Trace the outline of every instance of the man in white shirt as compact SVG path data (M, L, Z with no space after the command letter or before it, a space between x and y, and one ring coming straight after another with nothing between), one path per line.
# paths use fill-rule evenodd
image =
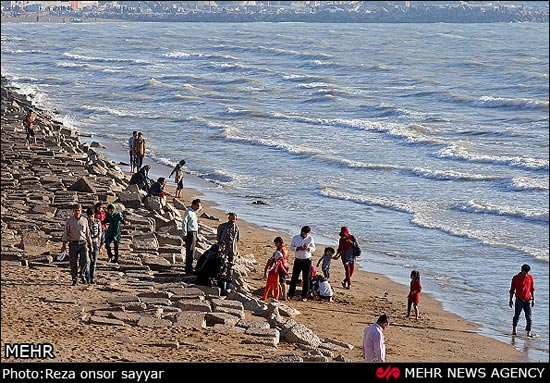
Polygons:
M389 320L385 314L378 318L377 322L367 327L364 332L363 345L363 355L365 362L385 362L385 341L383 332L389 324Z
M183 217L182 226L186 248L186 254L185 269L186 273L193 273L193 265L194 253L197 241L198 227L198 217L196 212L202 209L201 200L199 199L195 199L185 212Z
M290 247L295 252L295 256L290 284L288 294L288 298L291 299L294 297L297 283L301 272L302 275L302 288L301 295L302 301L306 301L308 296L311 280L311 263L312 253L315 252L315 246L313 238L309 234L312 229L308 226L303 226L301 230L300 234L293 237Z

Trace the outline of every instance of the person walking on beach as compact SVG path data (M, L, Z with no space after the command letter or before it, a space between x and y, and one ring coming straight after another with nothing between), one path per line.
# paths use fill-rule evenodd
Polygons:
M520 272L512 278L510 290L509 308L513 308L513 297L515 292L515 311L513 319L513 326L512 335L517 335L517 326L522 309L524 311L526 322L526 330L528 338L532 336L531 330L532 322L532 312L531 308L535 305L535 298L534 294L535 290L533 277L529 273L531 269L528 264L523 264Z
M72 210L73 216L69 217L66 221L65 229L62 238L62 242L61 252L66 251L67 241L69 244L69 261L73 286L77 284L79 275L82 283L87 284L86 273L88 266L88 251L92 246L92 240L88 220L82 214L82 209L80 204L74 204Z
M35 135L33 123L35 119L35 117L32 111L33 110L29 110L24 118L23 123L25 129L26 135L26 140L27 144L34 143L35 146L36 144L36 137Z
M327 247L324 249L324 253L323 255L318 261L316 267L317 265L318 268L322 261L322 266L321 266L323 273L324 277L328 280L330 275L330 268L331 262L335 254L335 251L333 247Z
M134 141L133 145L136 164L136 169L141 169L146 150L146 141L143 137L142 132L138 132L136 139Z
M90 229L90 233L92 241L92 246L89 257L89 262L88 269L86 273L86 278L90 284L95 284L95 271L97 259L99 252L103 239L102 229L102 225L101 221L94 216L94 210L88 207L86 213L88 220L88 224Z
M410 288L408 296L407 311L407 318L411 317L410 316L411 308L414 307L415 319L419 319L419 310L418 305L420 292L422 291L422 287L420 281L420 272L417 270L412 270L410 276L411 281L410 282Z
M198 219L197 212L202 209L201 200L199 199L194 199L192 202L190 207L188 207L184 214L182 222L182 227L186 248L185 273L193 273L193 265L194 253L197 241L198 227Z
M99 201L94 205L94 218L100 221L101 223L102 235L99 250L99 254L101 254L105 241L105 236L107 225L105 222L107 215L103 207L103 202Z
M107 262L114 263L118 263L119 259L119 245L121 233L121 224L124 224L125 220L122 214L118 212L113 204L107 204L107 213L105 221L108 225L105 236L105 244L109 261ZM114 254L112 253L111 248L111 243L113 243L114 250Z
M170 172L169 179L175 173L176 190L175 194L175 198L179 198L181 196L181 192L183 189L184 175L184 171L183 167L186 163L185 160L181 160L174 168L171 173Z
M303 226L299 235L294 236L291 242L290 248L295 252L295 256L290 284L287 298L292 299L295 294L296 286L301 272L302 275L302 288L301 295L302 301L307 301L311 280L311 263L312 253L315 252L315 244L313 239L309 234L312 229L308 226Z
M222 224L217 227L217 243L225 243L225 253L227 256L229 270L234 263L234 259L238 254L238 242L240 238L240 233L239 228L236 223L238 219L237 213L229 212L227 215L228 221Z
M377 322L367 327L364 332L363 343L363 357L366 362L385 362L386 355L385 340L383 332L389 324L388 317L384 314L378 318Z
M129 151L130 165L131 173L135 173L134 172L136 168L135 158L134 151L134 143L137 137L138 132L133 130L131 138L130 136L128 143L129 145Z
M339 244L336 253L335 259L341 258L344 268L345 274L345 279L341 282L343 287L346 289L351 289L351 278L354 272L354 268L355 258L353 252L353 248L356 241L354 236L349 233L349 228L343 225L339 234L340 236Z

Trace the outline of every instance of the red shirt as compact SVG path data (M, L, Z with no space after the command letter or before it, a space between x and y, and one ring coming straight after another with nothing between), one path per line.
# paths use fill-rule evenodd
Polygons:
M534 286L533 277L528 273L524 278L521 273L519 273L513 277L511 284L510 292L511 296L515 290L515 296L522 301L528 301L532 299L532 294L535 290Z
M410 291L417 291L413 294L409 294L408 299L408 301L418 303L419 301L419 295L422 290L421 284L419 280L414 280L410 282Z
M107 213L104 211L100 211L102 212L95 212L94 217L102 222L102 228L105 229L106 225L106 223L103 223L105 220L107 216Z

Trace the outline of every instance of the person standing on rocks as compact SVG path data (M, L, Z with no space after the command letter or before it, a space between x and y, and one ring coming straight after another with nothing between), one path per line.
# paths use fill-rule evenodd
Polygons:
M26 134L26 140L27 144L34 143L35 146L36 144L36 137L35 135L33 123L35 119L35 117L32 111L33 110L29 110L26 115L24 119L23 124L25 128Z
M128 142L129 146L130 167L132 173L134 173L136 166L134 151L134 143L137 137L138 132L137 131L133 131L132 136L130 137Z
M107 225L105 222L107 214L104 210L103 203L102 201L98 201L94 206L94 218L100 221L101 222L102 236L99 249L99 254L102 254L102 250L105 242L105 236Z
M194 199L190 207L188 207L184 214L182 222L182 227L186 249L185 273L193 273L193 265L194 253L197 242L198 226L198 219L197 212L202 209L201 200L199 199Z
M82 209L80 204L75 204L72 209L73 216L67 219L64 232L62 238L62 243L61 252L66 251L68 241L69 245L69 261L73 286L77 284L79 275L82 283L87 284L86 274L88 267L89 260L88 255L88 249L92 248L92 240L87 218L82 215Z
M97 258L103 241L103 234L102 225L101 221L94 216L94 210L88 207L86 213L88 220L92 242L92 247L90 250L90 259L88 269L86 275L87 280L91 284L95 284L95 271Z
M105 244L110 263L118 263L119 259L119 245L121 233L121 224L124 224L125 220L122 214L118 212L113 204L107 204L107 215L105 221L108 225L105 236ZM114 254L112 253L111 248L111 243L113 243L114 250Z
M238 219L237 213L231 212L227 214L228 221L222 224L217 227L217 243L224 243L225 247L225 253L227 257L228 261L228 265L229 271L234 262L234 258L238 255L238 251L237 247L240 237L240 233L239 228L236 223Z
M175 194L175 198L179 198L181 195L181 191L183 190L184 172L183 166L186 164L185 160L181 160L174 168L171 173L170 172L169 178L175 173L176 190Z
M142 132L138 132L137 137L134 141L133 145L136 164L135 168L137 169L141 169L142 168L143 160L146 150L146 141L143 137Z

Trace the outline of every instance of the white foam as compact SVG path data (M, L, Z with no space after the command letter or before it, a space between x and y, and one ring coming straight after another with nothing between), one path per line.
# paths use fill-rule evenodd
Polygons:
M514 217L519 218L536 221L549 222L549 214L547 210L537 209L530 209L511 206L499 205L473 199L464 204L457 205L453 208L460 210L475 213L490 214Z

